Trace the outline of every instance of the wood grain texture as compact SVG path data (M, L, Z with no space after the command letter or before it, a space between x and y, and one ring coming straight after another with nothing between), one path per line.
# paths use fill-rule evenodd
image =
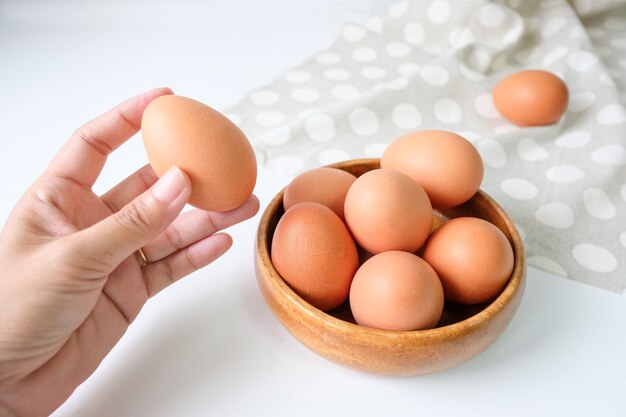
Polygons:
M446 219L461 216L479 217L491 222L503 231L513 248L515 259L514 269L507 285L494 300L477 306L445 305L443 318L435 329L415 331L387 331L356 325L346 304L328 313L323 312L311 306L294 293L282 279L273 266L270 256L272 233L282 213L282 190L268 205L259 224L255 253L255 266L258 283L265 300L274 314L294 337L316 353L336 363L357 370L374 374L404 376L423 374L443 370L464 362L480 353L496 340L508 325L518 308L524 291L526 271L522 241L514 225L502 208L481 190L463 205L434 213L436 226L442 224ZM358 176L372 169L379 168L379 159L364 159L344 162L332 165Z

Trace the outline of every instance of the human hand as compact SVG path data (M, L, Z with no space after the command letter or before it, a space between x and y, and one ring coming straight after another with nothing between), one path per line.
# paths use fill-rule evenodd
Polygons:
M259 203L254 195L239 208L223 213L213 213L196 209L180 214L190 195L190 181L183 171L174 166L160 180L148 164L100 197L92 189L106 161L107 156L139 130L142 114L148 103L158 96L171 93L170 89L156 89L126 101L77 130L56 156L41 177L37 179L15 206L0 236L0 415L38 416L51 414L92 373L121 337L149 298L175 281L210 263L227 251L233 242L229 235L215 232L251 217L258 211ZM146 264L138 254L140 247L150 262Z

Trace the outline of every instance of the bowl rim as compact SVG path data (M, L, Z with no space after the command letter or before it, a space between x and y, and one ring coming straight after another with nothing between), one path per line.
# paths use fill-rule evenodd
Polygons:
M257 255L260 260L264 258L268 260L264 265L269 267L266 278L303 313L342 333L369 335L375 335L380 338L388 339L416 339L425 341L448 339L451 335L462 336L476 331L487 325L493 317L511 302L517 292L523 289L525 273L525 258L522 240L513 222L501 206L491 197L481 189L475 193L492 205L511 233L512 247L514 254L514 266L507 284L498 296L476 314L462 320L442 326L429 329L417 330L387 330L368 327L340 319L311 305L293 291L282 278L272 263L268 241L271 220L282 203L285 186L272 199L265 209L259 222L257 237ZM380 163L380 158L362 158L348 160L324 166L339 169L348 162L352 164L365 164Z

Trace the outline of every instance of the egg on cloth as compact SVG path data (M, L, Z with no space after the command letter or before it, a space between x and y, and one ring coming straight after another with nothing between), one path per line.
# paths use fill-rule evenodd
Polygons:
M560 119L567 107L569 100L569 93L566 84L557 76L547 71L541 70L525 70L510 75L501 80L494 88L492 94L494 105L501 115L513 123L520 126L540 126L554 124Z
M142 133L144 145L149 162L156 173L161 177L171 166L176 165L187 174L191 182L192 190L189 202L192 206L211 211L225 211L238 207L248 200L255 186L257 174L256 158L252 147L243 132L225 116L205 104L187 97L172 95L157 97L145 109L142 120Z
M276 270L293 291L314 307L324 311L332 309L343 303L348 298L351 281L358 266L358 255L356 245L344 223L332 210L321 204L313 202L303 202L292 207L280 218L273 235L271 246L271 259Z

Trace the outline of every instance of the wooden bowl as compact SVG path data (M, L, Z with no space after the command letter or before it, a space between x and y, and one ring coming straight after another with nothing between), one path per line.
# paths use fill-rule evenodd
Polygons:
M512 246L515 258L514 269L506 286L496 298L481 305L465 306L445 303L443 317L435 329L411 331L389 331L370 328L355 324L347 302L333 311L323 312L310 305L290 289L273 266L270 253L273 232L284 210L282 204L283 190L271 201L260 220L255 251L256 259L255 265L258 284L268 305L278 319L296 339L318 354L336 363L357 370L375 374L403 376L429 373L453 367L477 355L493 343L504 330L514 315L520 303L524 288L526 271L522 241L515 227L508 216L498 204L482 191L478 191L469 201L458 207L434 212L434 229L447 219L462 216L470 216L482 218L496 225L505 234ZM343 162L330 166L344 170L358 176L370 170L380 168L378 159L363 159Z

